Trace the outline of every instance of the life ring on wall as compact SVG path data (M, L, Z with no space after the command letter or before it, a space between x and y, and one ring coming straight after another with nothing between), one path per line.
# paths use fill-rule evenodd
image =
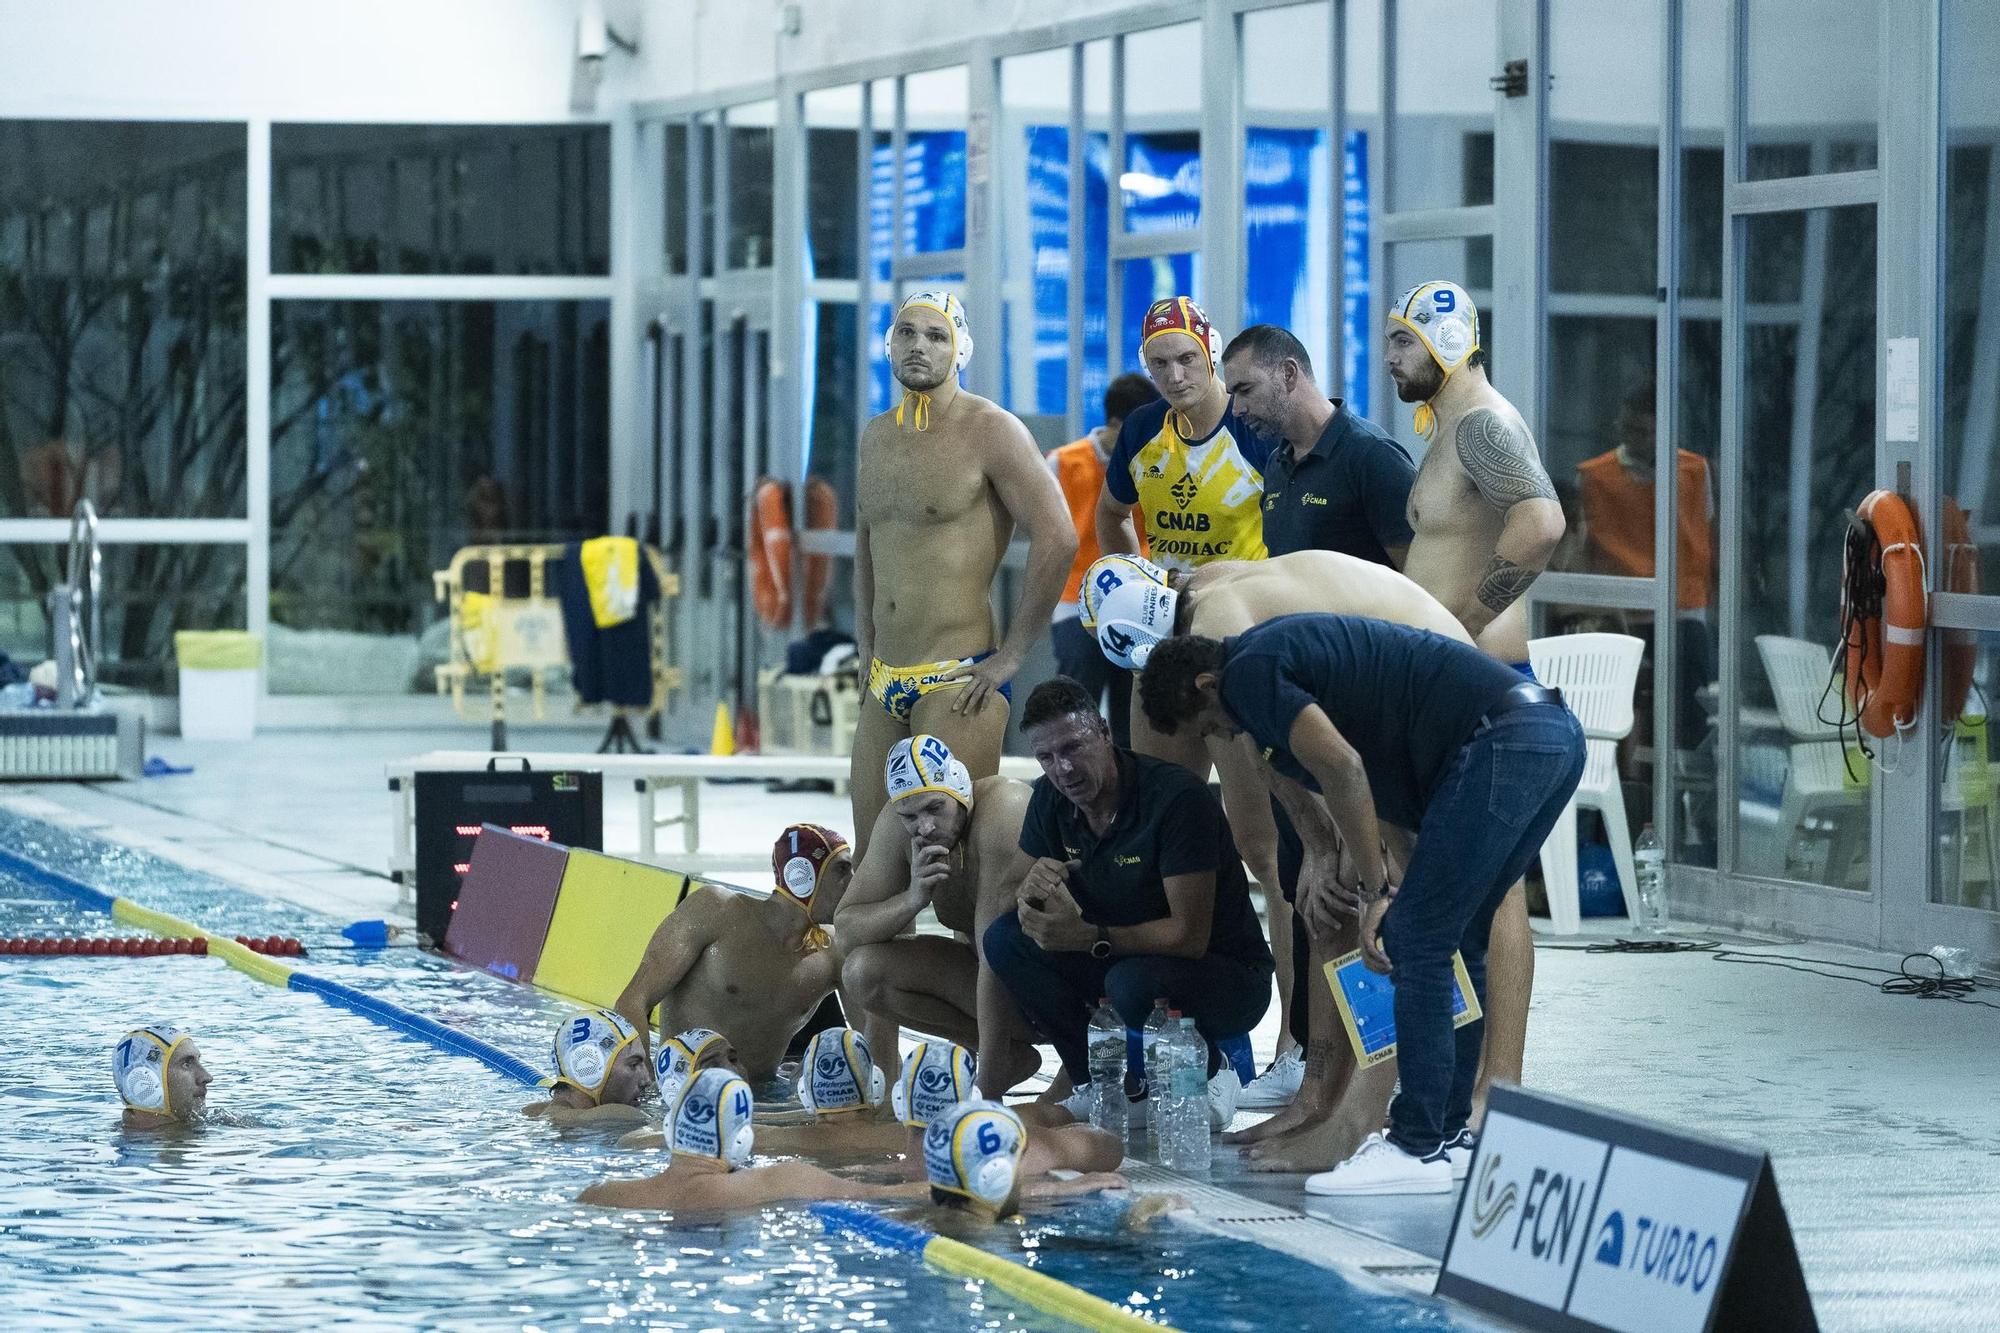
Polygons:
M1971 542L1968 512L1951 497L1943 498L1943 523L1944 557L1940 583L1944 589L1956 593L1977 594L1980 590L1979 549ZM1976 660L1976 631L1959 628L1941 631L1941 721L1947 728L1962 716L1972 685Z
M1848 542L1843 584L1846 691L1863 731L1884 739L1915 724L1924 678L1927 613L1924 559L1914 514L1903 499L1889 490L1876 490L1866 497L1857 511L1861 536Z
M767 477L759 480L751 499L751 535L745 555L750 568L754 609L765 624L775 629L789 628L792 617L791 575L793 539L788 490L775 479Z
M808 553L805 558L804 584L805 590L805 629L810 632L823 626L832 573L833 558L823 553ZM832 531L838 527L838 497L833 487L825 478L816 476L807 480L805 494L805 528L810 531Z
M759 481L751 500L751 538L747 555L751 568L754 607L760 618L773 630L790 630L792 623L792 564L794 543L790 486L768 476ZM807 631L818 628L823 621L832 575L832 557L823 553L808 553L804 559L804 612ZM808 479L805 491L805 527L814 531L831 531L838 526L838 497L832 486L822 477Z

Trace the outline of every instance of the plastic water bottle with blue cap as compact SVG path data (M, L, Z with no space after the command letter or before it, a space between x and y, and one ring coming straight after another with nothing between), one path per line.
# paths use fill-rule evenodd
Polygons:
M1108 997L1103 997L1092 1016L1088 1034L1088 1051L1093 1093L1091 1115L1091 1125L1125 1139L1128 1131L1128 1109L1124 1083L1127 1059L1125 1026Z
M1159 996L1142 1030L1143 1067L1146 1089L1150 1136L1157 1146L1160 1137L1158 1113L1163 1105L1167 1089L1163 1072L1161 1038L1170 1030L1169 1005L1167 998Z
M1651 822L1645 824L1633 848L1635 890L1641 919L1633 924L1642 932L1649 935L1664 933L1667 922L1664 877L1664 850Z

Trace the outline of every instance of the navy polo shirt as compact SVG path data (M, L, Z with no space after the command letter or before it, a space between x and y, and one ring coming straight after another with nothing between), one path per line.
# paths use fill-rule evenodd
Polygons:
M1287 750L1291 728L1304 708L1316 703L1363 761L1379 818L1415 830L1435 789L1485 713L1523 679L1514 670L1471 647L1432 633L1376 619L1332 614L1299 614L1275 618L1225 642L1220 694L1225 710L1252 736L1277 770L1317 791L1318 784Z
M1234 958L1254 967L1272 967L1271 957L1249 901L1247 875L1219 802L1206 783L1179 765L1120 749L1117 753L1121 788L1118 812L1101 838L1082 811L1045 777L1035 780L1018 845L1031 856L1082 863L1070 877L1069 888L1086 921L1104 927L1133 926L1171 915L1164 880L1177 875L1214 871L1215 899L1207 954Z
M1333 413L1311 451L1296 460L1288 442L1274 446L1264 469L1264 540L1269 555L1278 556L1302 550L1331 550L1393 567L1387 548L1408 545L1414 536L1407 517L1409 494L1417 471L1403 447L1373 423L1351 412L1341 400L1333 400Z

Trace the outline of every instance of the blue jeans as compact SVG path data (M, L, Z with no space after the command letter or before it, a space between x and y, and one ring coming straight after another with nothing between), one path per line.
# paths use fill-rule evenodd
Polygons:
M1481 1048L1484 1020L1452 1029L1453 951L1461 952L1474 990L1484 1006L1486 953L1492 918L1511 885L1521 878L1574 791L1585 763L1585 740L1575 717L1561 705L1533 703L1481 723L1436 789L1425 811L1399 893L1384 916L1380 935L1393 967L1400 1090L1390 1108L1390 1140L1409 1153L1428 1156L1467 1125Z

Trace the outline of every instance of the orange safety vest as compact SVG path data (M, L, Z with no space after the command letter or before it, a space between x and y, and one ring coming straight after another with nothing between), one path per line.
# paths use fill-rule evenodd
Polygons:
M1088 436L1051 451L1049 455L1079 540L1078 549L1061 598L1064 603L1078 603L1083 578L1088 568L1100 555L1095 523L1095 516L1106 473L1105 463L1098 455L1094 439ZM1141 551L1144 555L1149 547L1141 512L1135 508L1132 517L1138 530Z
M1619 461L1615 449L1587 460L1578 466L1581 509L1587 528L1591 568L1596 572L1651 578L1655 572L1654 541L1655 484L1634 477ZM1715 552L1707 462L1700 455L1677 449L1678 521L1676 604L1681 611L1708 607Z

